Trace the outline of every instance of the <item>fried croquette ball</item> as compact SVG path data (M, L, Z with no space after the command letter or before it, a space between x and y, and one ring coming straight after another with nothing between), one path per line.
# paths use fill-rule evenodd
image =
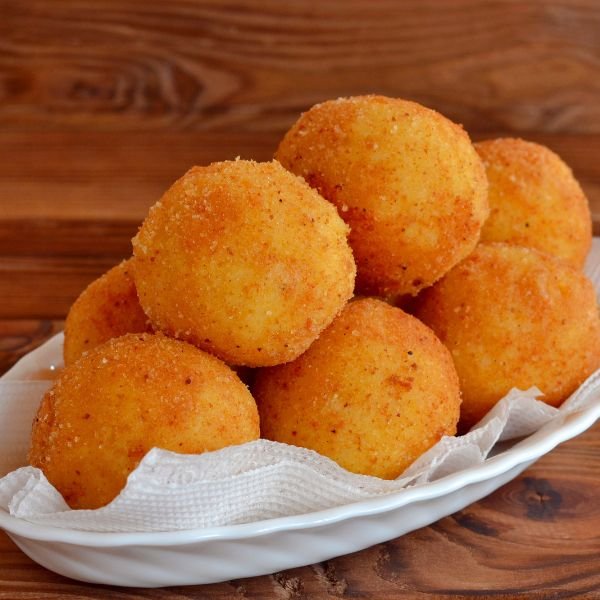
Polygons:
M581 268L590 249L592 237L592 223L587 199L569 167L556 154L546 147L519 139L501 138L475 144L476 149L485 164L489 186L490 215L483 228L481 238L482 242L504 242L536 249L561 258L576 268Z
M488 213L486 180L484 168L465 131L438 113L413 102L377 96L361 96L320 103L302 115L285 136L275 155L284 167L301 176L337 207L341 216L351 227L350 242L358 267L357 290L366 295L393 296L414 295L421 289L430 285L473 250L479 238L481 227Z
M260 413L262 437L312 449L332 459L349 471L389 479L398 477L413 461L445 435L454 435L459 415L460 398L457 375L449 353L432 332L417 319L379 300L369 298L352 301L305 353L291 363L259 370L253 389Z
M600 367L600 320L593 286L585 276L562 261L532 249L499 243L480 245L470 256L419 297L416 316L433 329L452 354L459 375L463 397L460 429L467 429L477 422L513 387L524 390L535 385L544 393L540 400L557 407L593 372Z
M118 337L128 333L141 333L149 330L149 322L139 303L135 286L131 273L130 259L114 267L89 285L76 300L69 311L65 324L63 353L65 365L71 364L84 353L114 337Z
M338 313L352 295L356 268L346 237L348 229L332 205L322 198L303 181L285 170L277 162L261 163L240 160L193 168L172 186L152 209L134 240L135 278L141 304L155 327L172 336L186 340L234 365L261 366L286 362L301 354Z
M40 468L72 508L97 508L107 504L119 494L131 472L150 449L156 447L180 453L196 454L258 439L259 423L256 405L248 390L231 369L219 360L188 344L159 335L145 334L129 334L111 340L87 353L63 371L53 387L44 397L34 420L29 458L31 465Z

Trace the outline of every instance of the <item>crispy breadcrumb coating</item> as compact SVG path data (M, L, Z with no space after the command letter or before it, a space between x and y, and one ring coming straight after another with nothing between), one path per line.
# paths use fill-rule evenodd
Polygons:
M464 130L438 113L413 102L379 96L359 96L320 103L302 115L283 138L275 156L282 165L303 178L336 206L341 216L351 227L350 241L358 267L357 289L360 293L387 296L413 295L430 285L471 252L479 240L481 227L488 213L486 176L483 165Z
M390 479L399 476L410 464L444 435L454 435L459 415L460 397L457 374L448 351L425 325L401 310L376 299L359 299L350 303L304 354L291 363L259 370L253 390L260 412L262 437L312 449L332 459L350 471Z
M65 323L64 358L66 366L72 363L84 353L112 338L121 336L127 333L138 333L150 331L149 320L140 306L134 282L131 273L131 260L127 260L114 267L92 283L84 290L71 307Z
M460 378L463 401L461 413L461 429L468 428L477 422L513 387L524 390L536 385L544 394L542 401L557 407L592 373L600 367L600 319L593 285L583 274L560 260L532 249L498 243L481 245L465 260L419 297L416 316L433 329L452 354Z
M277 162L261 163L240 160L193 168L174 184L151 210L134 241L135 279L141 304L156 328L172 336L186 340L232 364L254 366L279 364L293 359L302 353L339 312L354 292L355 264L346 238L348 229L333 207L302 180L283 169Z
M483 228L481 238L482 242L504 242L537 249L561 258L576 268L582 267L591 246L592 236L592 222L587 199L569 167L553 152L544 146L519 139L501 138L475 144L476 149L485 164L489 186L490 215Z
M112 339L90 351L65 369L43 399L34 422L29 456L30 464L40 468L72 508L97 508L110 502L124 486L128 475L151 448L158 447L176 452L196 454L250 441L259 438L259 423L256 405L249 391L233 371L219 360L186 343L153 334L130 334Z

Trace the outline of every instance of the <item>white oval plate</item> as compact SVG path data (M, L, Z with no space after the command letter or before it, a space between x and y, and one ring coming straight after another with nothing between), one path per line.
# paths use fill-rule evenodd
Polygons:
M87 532L36 525L13 517L0 508L0 526L27 555L47 568L72 578L94 583L150 587L210 583L265 574L318 562L356 551L399 536L424 526L453 513L489 494L518 475L532 463L558 445L588 429L600 416L600 402L581 410L565 415L481 464L452 474L433 482L412 487L384 496L312 513L239 525L157 533L105 533ZM3 377L13 379L32 379L42 370L48 375L48 363L43 359L54 340L27 355L27 362L21 361Z

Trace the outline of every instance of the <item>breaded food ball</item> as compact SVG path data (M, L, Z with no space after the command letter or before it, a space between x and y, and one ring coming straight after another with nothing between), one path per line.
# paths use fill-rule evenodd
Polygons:
M71 364L84 353L112 338L121 336L127 333L139 333L149 331L149 322L139 303L135 286L131 273L131 261L126 259L89 285L76 300L69 311L65 324L63 353L65 365Z
M557 407L593 372L600 367L600 320L593 286L585 276L562 261L532 249L498 243L480 245L470 256L419 297L416 316L433 329L452 354L459 375L463 397L461 413L461 429L470 427L477 422L513 387L524 390L536 385L543 393L542 401Z
M379 96L361 96L320 103L302 115L285 136L275 155L284 167L299 175L337 206L340 214L351 227L350 242L358 267L357 288L360 293L386 296L415 295L419 290L430 285L472 251L479 239L481 227L488 213L486 180L484 168L465 131L438 113L413 102Z
M286 171L277 162L261 163L240 160L193 168L172 186L152 209L134 240L135 278L141 304L155 327L172 336L188 341L234 365L261 366L286 362L301 354L338 313L353 293L355 265L346 237L348 229L333 207L299 178Z
M459 416L460 398L457 375L449 353L429 328L406 313L379 300L367 298L352 301L305 353L292 363L259 370L253 390L259 408L262 436L272 440L312 449L332 459L349 471L391 479L400 475L412 462L444 436L454 434Z
M547 147L520 139L502 138L476 143L476 149L485 164L489 186L490 215L482 230L481 240L485 242L503 242L537 249L560 258L577 268L581 268L590 249L592 237L592 223L587 199L569 167L553 152Z
M219 360L188 344L159 335L145 334L129 334L111 340L87 353L63 371L53 387L44 397L34 421L29 459L33 466L40 468L72 508L99 508L114 499L125 485L127 477L149 450L155 447L181 453L196 454L258 439L259 423L256 405L248 390L231 369Z

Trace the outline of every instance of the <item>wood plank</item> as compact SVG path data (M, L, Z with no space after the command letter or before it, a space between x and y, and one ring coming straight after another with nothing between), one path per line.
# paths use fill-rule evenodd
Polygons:
M375 92L414 99L437 109L472 129L600 133L600 35L600 15L595 0L511 0L503 2L412 0L406 2L345 0L290 2L253 0L145 2L142 11L137 0L78 0L49 4L44 0L1 0L0 39L0 125L3 129L120 130L283 131L299 113L316 102L341 95Z
M167 133L151 132L122 134L102 132L98 133L7 132L0 134L0 255L30 255L40 250L45 254L119 255L129 251L129 240L149 208L172 182L193 165L237 157L270 160L277 145L280 135L193 133ZM594 158L600 154L600 135L541 134L536 132L527 138L547 145L560 154L573 169L588 196L598 233L600 229L600 163ZM487 134L475 133L474 140L510 134L505 131Z
M16 318L31 319L63 319L73 301L86 286L125 257L112 257L78 258L28 257L0 257L0 319L12 319Z
M24 218L0 220L0 273L3 269L4 257L18 256L23 257L41 256L50 257L62 257L93 256L114 257L115 262L131 254L131 238L136 234L141 220L107 220L62 219Z
M600 588L600 528L597 498L600 494L600 422L589 431L555 449L514 480L486 498L430 526L363 551L315 565L290 570L273 575L204 586L178 587L156 590L128 589L83 584L52 573L32 562L4 534L0 532L0 599L23 600L30 598L109 598L126 599L157 598L172 600L184 598L286 598L290 599L339 597L344 598L435 598L444 599L469 597L511 599L517 597L542 600L551 597L597 598ZM0 322L0 370L54 332L60 323L14 320Z
M221 160L231 160L237 157L267 161L273 156L279 137L275 135L259 136L252 134L161 133L152 131L136 133L89 132L0 132L0 221L24 219L75 220L141 220L150 205L157 201L167 187L191 167Z
M63 329L63 321L17 319L19 320L0 320L0 374L5 372L24 355L33 350L56 333Z

